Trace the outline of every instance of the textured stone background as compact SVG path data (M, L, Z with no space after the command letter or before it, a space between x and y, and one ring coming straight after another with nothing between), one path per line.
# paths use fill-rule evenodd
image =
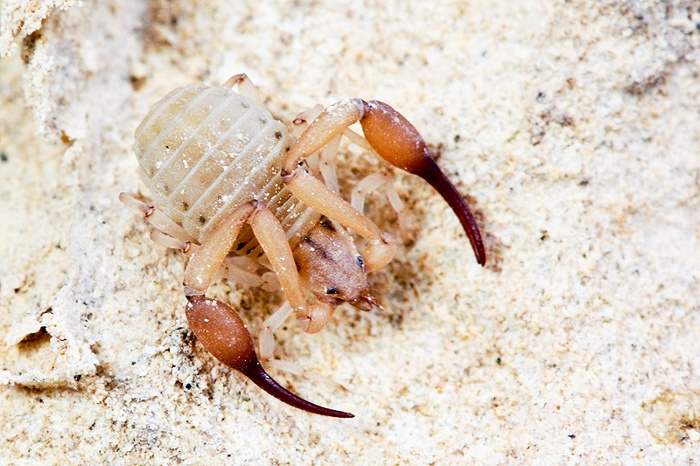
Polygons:
M0 464L434 464L695 463L700 447L700 85L699 81L700 7L699 1L407 1L362 2L296 1L4 1L0 8L0 188L0 335L7 345L0 355ZM385 100L406 115L441 154L439 163L468 198L486 236L488 266L478 267L455 218L432 189L408 175L395 173L396 187L409 209L399 258L372 279L385 310L360 314L344 307L321 335L307 336L291 325L279 334L281 354L347 386L347 393L285 374L273 374L303 397L357 414L355 420L341 421L309 415L284 406L211 358L186 329L180 285L185 259L150 243L146 224L117 201L118 192L142 190L131 148L133 131L149 106L170 89L191 82L219 83L234 73L247 72L259 86L271 112L287 123L302 109L352 96ZM221 283L211 293L236 305L254 331L281 300L278 296ZM381 165L365 152L347 146L339 166L345 189ZM374 196L369 215L383 227L396 233L396 222L383 199Z

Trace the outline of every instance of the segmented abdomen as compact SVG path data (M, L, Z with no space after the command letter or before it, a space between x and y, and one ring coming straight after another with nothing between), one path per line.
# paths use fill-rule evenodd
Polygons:
M174 90L153 106L135 132L135 150L140 166L141 177L150 190L155 204L201 243L226 214L246 202L255 198L267 205L280 221L294 243L318 221L318 215L297 201L285 187L279 173L288 145L287 129L264 108L254 105L251 100L227 88L194 84ZM236 249L239 254L249 253L256 245L249 228L241 233Z

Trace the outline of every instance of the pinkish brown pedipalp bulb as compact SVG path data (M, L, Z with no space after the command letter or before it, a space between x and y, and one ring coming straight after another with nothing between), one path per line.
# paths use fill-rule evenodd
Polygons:
M470 242L478 263L483 266L486 260L485 248L476 222L461 195L436 164L430 151L421 135L409 121L389 105L379 101L365 102L368 108L364 116L360 121L365 137L376 152L385 160L397 167L421 177L437 190L456 214Z
M217 359L228 366L242 373L262 389L279 400L292 406L314 414L340 418L353 418L353 414L326 408L307 401L290 392L280 385L265 372L257 357L252 338L241 318L227 305L223 302L200 295L188 296L188 304L186 308L186 316L190 327L197 338L208 351Z

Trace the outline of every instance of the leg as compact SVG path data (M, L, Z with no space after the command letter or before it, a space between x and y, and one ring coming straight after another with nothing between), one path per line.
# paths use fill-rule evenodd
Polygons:
M325 183L334 193L339 194L339 185L337 177L337 167L335 161L335 157L342 137L338 136L334 138L321 150L319 164L319 170Z
M270 261L284 290L291 309L297 314L297 318L308 318L309 327L314 316L314 308L310 306L307 313L303 292L290 247L282 228L272 213L259 201L252 201L237 208L220 223L188 263L183 283L188 301L186 312L188 322L194 333L206 349L223 363L241 372L261 388L285 403L313 413L336 417L353 417L349 414L318 406L300 398L277 384L263 369L257 357L252 338L243 321L229 306L218 300L206 298L205 293L218 269L223 263L244 223L248 222Z
M313 122L324 110L323 106L318 104L313 107L297 114L296 118L291 122L296 126L306 129L309 121Z
M263 360L270 361L274 359L274 349L275 345L274 338L274 333L293 312L289 303L285 302L282 306L265 320L263 324L263 329L259 338L259 344L260 356Z
M337 180L335 159L338 147L342 136L338 135L320 150L320 160L316 162L311 162L311 158L306 158L310 166L321 174L325 184L335 193L339 193L339 185ZM312 122L323 112L323 106L317 105L312 108L298 114L293 121L294 125L305 130L309 126L308 121ZM372 149L364 138L350 129L345 129L341 134L357 145L365 149Z
M279 360L274 358L274 350L275 346L274 333L292 313L292 309L287 302L264 321L263 328L259 338L259 349L260 359L264 362L266 366L281 370L316 381L331 385L336 388L348 389L330 379L312 371L307 370L301 365L295 362Z
M282 170L283 179L291 191L301 200L325 215L349 227L368 240L371 246L380 240L380 233L377 227L368 223L349 211L354 210L351 206L340 203L338 199L315 202L314 198L332 196L331 190L322 190L298 169L298 164L307 156L319 150L352 124L359 121L366 139L380 157L397 167L421 177L434 187L448 203L459 219L469 239L479 264L485 264L485 251L478 227L466 204L457 190L437 166L427 145L415 128L400 114L387 104L377 101L364 101L360 99L347 99L330 106L320 114L301 136L287 154Z
M308 121L312 122L323 112L324 108L320 105L317 104L312 108L298 114L293 122L294 125L300 127L305 130L309 126ZM371 147L365 138L348 128L347 128L341 133L355 144L365 149L371 149Z
M404 209L403 203L398 196L388 175L382 172L377 172L368 176L359 182L353 189L351 193L351 203L353 207L360 212L363 212L365 199L366 195L379 188L384 186L386 194L391 206L399 216Z
M306 160L310 167L315 173L319 173L323 179L325 184L335 193L339 193L339 186L336 171L335 156L340 143L341 135L334 138L325 146L319 151L309 156ZM308 128L308 122L316 119L323 112L323 107L319 105L315 106L303 112L299 113L293 121L294 125L303 129Z
M228 87L232 88L236 85L238 88L238 93L248 98L257 106L264 107L264 105L256 87L245 73L237 74L228 79L225 83L222 84L222 87Z
M222 276L228 280L247 286L263 288L267 285L261 276L255 272L259 267L254 268L252 271L245 267L238 261L235 259L248 259L244 257L227 257L222 264ZM266 291L272 291L267 289L266 289Z
M256 262L246 257L227 257L221 267L222 277L243 285L261 288L266 291L277 291L280 287L274 273L268 272L263 273L262 275L255 273L261 266ZM199 246L189 241L182 241L174 238L166 234L159 230L155 229L151 231L151 239L156 243L165 248L179 250L187 256L190 256L197 252Z
M398 218L399 230L404 238L407 231L406 222L404 214L404 205L395 190L391 179L385 172L376 172L362 179L353 189L351 193L351 205L358 211L364 213L365 196L379 188L384 187L385 193L392 209L396 212Z
M198 250L199 246L189 241L185 241L179 240L168 235L159 230L155 229L151 231L151 239L156 243L163 247L170 249L177 249L189 257Z
M171 237L181 241L194 243L197 241L189 235L181 226L176 223L165 214L153 206L145 203L138 199L132 194L122 192L119 197L120 201L128 207L137 212L141 213L148 222L157 230Z
M265 291L272 292L280 289L280 285L274 273L269 271L269 268L257 261L245 256L228 256L224 261L222 268L223 271L222 276L227 279L244 285L262 288Z

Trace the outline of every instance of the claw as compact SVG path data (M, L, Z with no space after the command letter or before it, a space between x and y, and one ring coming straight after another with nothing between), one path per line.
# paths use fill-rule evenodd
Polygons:
M424 179L439 192L457 216L470 242L478 263L483 266L486 260L485 248L476 222L461 195L436 164L432 154L419 132L409 121L389 105L379 101L366 101L359 99L345 99L325 109L306 130L287 153L281 172L282 178L289 189L308 206L341 223L375 244L379 244L379 233L377 227L363 217L359 218L341 209L345 206L336 200L332 203L327 200L330 190L322 202L304 192L322 192L325 187L298 169L299 163L306 157L321 149L350 125L359 121L362 127L365 138L369 144L380 157L397 167ZM367 264L370 271L383 266L389 261L379 261L375 264ZM390 250L385 250L385 257L394 257Z
M344 418L354 418L353 414L332 409L320 406L310 402L290 392L276 382L270 375L266 373L261 364L256 360L255 362L244 369L240 371L262 389L279 400L296 408L312 413L331 417Z
M477 224L465 202L455 187L447 178L434 161L430 150L425 143L422 137L410 122L390 106L382 102L376 101L370 101L365 104L365 114L360 121L366 139L377 153L384 159L395 166L421 177L434 187L450 206L459 219L470 242L478 263L483 266L486 260L486 255L482 239Z
M191 329L203 345L212 355L225 364L241 372L262 389L279 400L296 408L312 413L326 416L342 418L353 418L353 414L335 410L317 405L305 400L290 392L276 382L270 375L265 372L256 355L252 338L241 318L227 305L223 302L200 295L187 296L189 302L186 308L186 316Z
M446 201L458 218L469 240L477 261L483 267L486 261L486 255L484 245L476 222L464 200L455 187L444 174L431 157L422 171L416 174L428 182Z

